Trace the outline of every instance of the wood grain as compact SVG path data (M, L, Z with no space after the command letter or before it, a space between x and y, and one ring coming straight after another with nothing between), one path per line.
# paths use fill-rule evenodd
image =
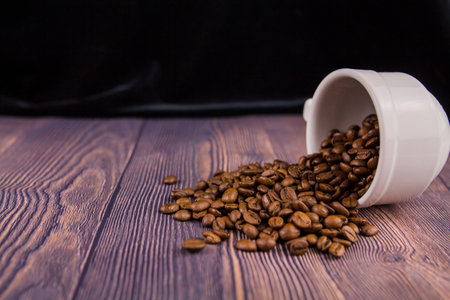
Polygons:
M142 122L137 120L96 121L97 120L24 119L2 118L0 122L1 141L8 141L0 147L0 299L62 299L66 298L76 286L90 248L109 202L124 168L132 154ZM4 128L12 129L10 134Z
M213 169L235 167L244 162L271 160L275 157L295 161L304 151L304 124L298 116L274 116L208 120L151 120L147 122L133 158L124 175L124 182L114 202L114 206L74 298L203 299L286 299L297 298L318 299L389 298L408 299L420 298L433 299L445 299L449 291L448 219L448 190L440 179L436 180L423 196L407 204L373 208L362 213L381 228L381 232L376 238L364 238L340 260L312 251L302 257L291 257L282 246L269 253L243 253L234 250L233 243L239 237L234 234L229 241L218 246L209 246L199 254L186 254L181 249L182 239L200 236L202 228L198 223L178 223L169 216L158 214L158 207L167 200L171 187L161 185L162 177L173 173L182 179L180 186L193 185L198 178L210 176Z
M380 234L372 238L361 237L357 244L348 250L344 258L336 259L312 250L302 257L292 257L280 246L268 253L242 253L232 246L241 235L233 233L230 240L217 246L208 245L201 253L192 254L181 251L181 243L185 238L200 237L202 228L197 222L180 223L158 212L160 205L169 201L170 189L191 186L199 179L209 177L214 169L232 169L242 163L280 159L295 161L305 152L305 125L300 116L293 115L192 119L146 119L142 129L140 120L101 120L28 119L20 126L23 119L0 119L0 141L7 141L2 153L0 149L0 298L65 299L337 299L447 299L450 292L449 184L450 160L423 195L406 203L364 209L360 212L380 228ZM176 175L182 180L174 187L161 184L163 178L170 174Z

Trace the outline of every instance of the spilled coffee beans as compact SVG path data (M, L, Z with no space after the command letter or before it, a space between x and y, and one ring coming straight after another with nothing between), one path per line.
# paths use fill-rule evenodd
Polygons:
M205 227L210 227L211 231L203 230L203 239L190 239L184 241L183 246L187 251L198 251L204 248L206 244L217 244L231 237L228 230L234 229L243 233L247 238L235 242L235 248L242 251L268 251L276 247L278 243L285 244L290 254L298 256L306 253L310 247L314 247L335 257L342 257L345 253L346 249L356 243L359 235L372 236L378 234L378 229L366 219L358 216L358 199L365 194L374 178L379 158L380 143L378 121L375 115L370 115L363 120L362 126L351 125L345 133L332 129L321 143L320 152L299 157L298 163L291 164L281 160L264 163L252 163L239 166L236 170L228 172L223 170L216 171L211 179L198 181L194 188L176 189L171 191L172 202L163 204L160 208L160 213L173 214L174 219L179 221L198 220ZM164 184L173 184L177 182L177 177L172 175L164 179Z

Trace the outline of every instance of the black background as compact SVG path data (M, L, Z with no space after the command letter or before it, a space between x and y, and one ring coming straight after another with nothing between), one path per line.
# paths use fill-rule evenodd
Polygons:
M97 116L138 115L152 116L171 115L216 115L265 112L299 112L301 103L312 95L320 80L331 71L342 67L405 72L415 76L435 95L449 113L450 5L448 1L252 1L99 1L58 1L54 0L20 4L4 1L0 8L0 114Z

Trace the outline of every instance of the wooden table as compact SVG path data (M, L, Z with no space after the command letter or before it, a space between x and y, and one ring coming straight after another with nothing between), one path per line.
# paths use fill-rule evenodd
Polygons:
M245 162L281 159L295 162L305 151L305 125L300 116L290 115L192 119L109 119L14 118L0 117L0 299L291 299L449 299L450 291L450 205L450 161L422 196L404 204L374 207L360 212L381 230L374 238L362 238L339 260L312 250L302 257L291 257L281 245L269 253L241 253L232 246L238 235L218 246L210 245L199 254L188 254L181 250L182 239L201 236L201 226L198 222L180 223L158 212L159 206L169 200L169 191L175 187L160 184L165 175L175 174L182 180L178 186L191 186L200 178L208 178L216 168L232 169Z

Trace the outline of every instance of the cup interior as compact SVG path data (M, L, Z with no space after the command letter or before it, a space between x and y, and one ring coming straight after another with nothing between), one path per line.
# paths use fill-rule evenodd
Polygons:
M307 142L312 146L307 150L315 152L319 151L321 142L327 135L329 129L336 129L346 132L349 126L355 124L361 127L361 122L367 115L376 113L372 99L364 86L360 82L353 78L344 76L340 76L332 79L325 84L320 86L314 95L315 107L309 122L312 122L311 133L309 136L312 138Z

